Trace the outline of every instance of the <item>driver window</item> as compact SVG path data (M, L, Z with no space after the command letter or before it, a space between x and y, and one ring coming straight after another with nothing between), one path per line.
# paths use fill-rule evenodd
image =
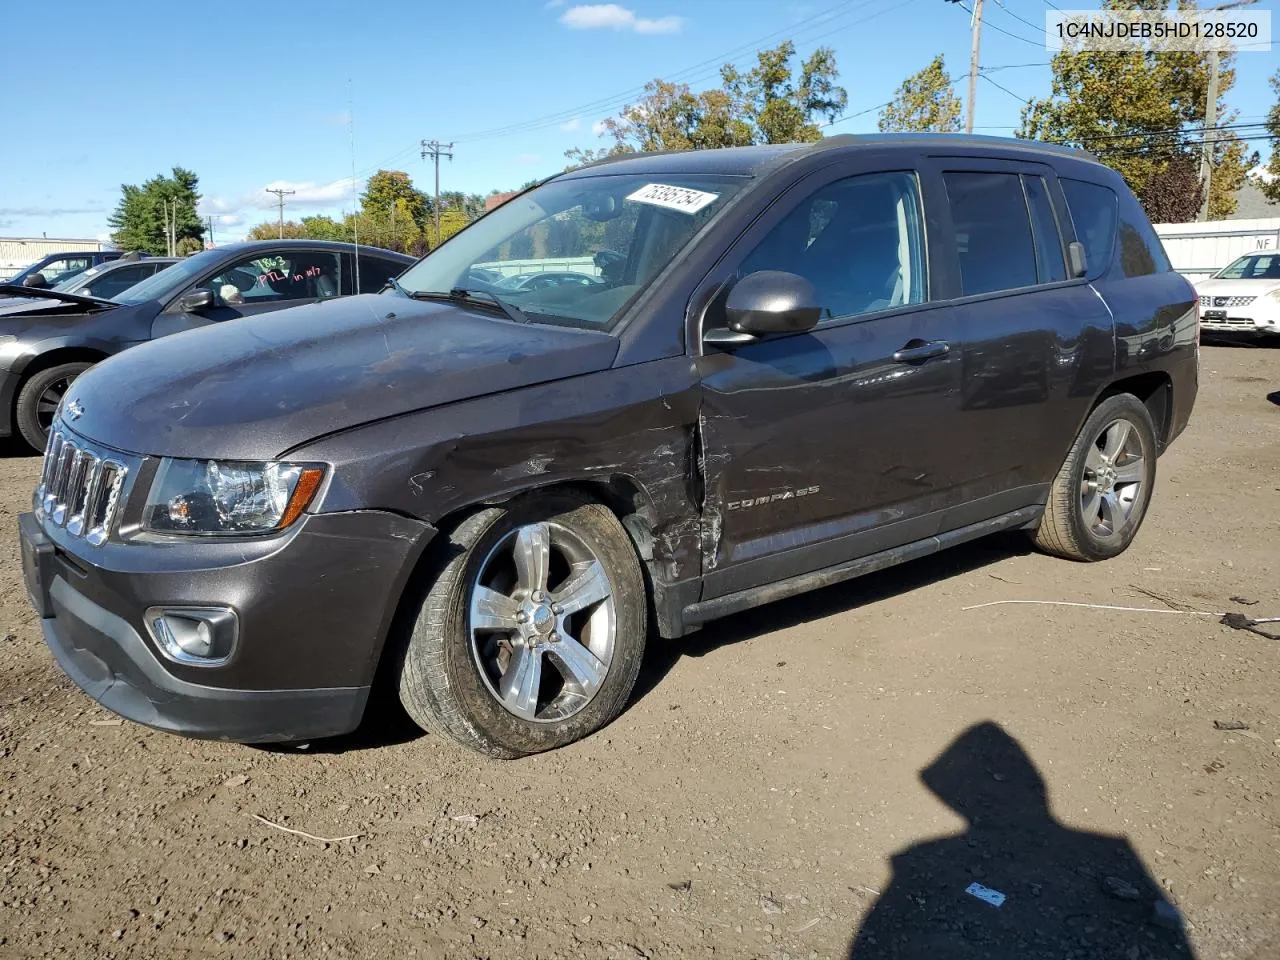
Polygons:
M779 270L801 275L813 284L826 319L856 316L926 301L922 216L916 174L896 172L855 176L826 185L801 202L775 226L741 264L740 276L762 270Z
M340 259L336 254L305 251L288 251L279 255L265 254L249 257L235 263L199 284L197 289L206 289L214 294L216 306L234 307L247 305L325 299L338 296L340 288Z

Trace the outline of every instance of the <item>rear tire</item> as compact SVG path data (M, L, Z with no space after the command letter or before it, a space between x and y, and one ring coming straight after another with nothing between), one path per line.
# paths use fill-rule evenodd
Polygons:
M451 534L451 556L427 591L399 668L401 704L420 727L492 757L510 759L560 747L589 735L612 721L625 707L639 673L647 634L647 603L642 572L631 541L618 519L605 507L571 491L529 494L502 508L485 509L467 519Z
M1101 402L1085 422L1052 485L1043 517L1033 536L1036 546L1046 553L1085 562L1108 559L1122 553L1133 540L1145 516L1155 479L1157 446L1154 424L1146 406L1132 394L1117 394Z
M15 419L18 432L27 443L38 452L43 451L47 443L50 425L58 403L75 378L94 365L87 362L73 362L52 367L32 374L20 387L15 407Z

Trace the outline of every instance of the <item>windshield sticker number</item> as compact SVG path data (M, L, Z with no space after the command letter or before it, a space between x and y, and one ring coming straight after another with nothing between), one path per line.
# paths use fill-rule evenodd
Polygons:
M626 197L627 200L648 204L682 212L691 215L696 213L718 199L719 194L704 192L682 187L654 183L646 185Z

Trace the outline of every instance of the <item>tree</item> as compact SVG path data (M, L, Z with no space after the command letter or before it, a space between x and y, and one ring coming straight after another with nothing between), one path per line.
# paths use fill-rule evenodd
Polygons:
M1269 179L1262 179L1260 185L1265 196L1274 203L1280 203L1280 68L1269 79L1269 83L1277 99L1267 115L1266 128L1272 139L1272 152L1266 169Z
M368 179L365 190L361 197L361 212L367 215L378 216L390 222L393 208L402 219L405 214L421 229L425 227L431 216L433 202L425 193L415 188L408 174L402 171L379 170Z
M297 221L291 220L284 221L282 226L277 220L269 220L256 225L245 236L250 240L272 240L280 238L289 239L302 239L307 237L303 225Z
M801 65L798 77L792 77L792 61L795 56L795 45L789 39L777 47L757 52L757 66L743 76L731 65L726 65L721 72L724 88L729 100L725 107L732 109L744 104L748 119L756 131L751 142L764 143L809 142L821 139L820 127L814 122L818 116L833 121L847 105L847 91L836 84L838 73L834 51L828 47L820 47Z
M1031 102L1023 110L1018 136L1083 146L1122 175L1135 193L1159 175L1175 160L1198 149L1201 135L1193 127L1204 122L1209 69L1207 53L1186 51L1166 52L1149 48L1132 52L1062 50L1051 59L1053 77L1051 95ZM1209 212L1211 218L1225 217L1235 209L1235 195L1249 167L1244 142L1225 131L1213 147L1213 173ZM1235 80L1234 54L1219 54L1218 125L1230 125L1237 116L1224 101ZM1106 0L1105 9L1164 10L1165 0Z
M167 203L171 217L176 208L176 239L180 245L184 239L193 239L203 246L204 226L197 212L199 198L197 174L181 167L173 167L170 176L158 175L140 185L122 185L122 198L108 221L112 229L112 240L119 248L161 255L169 253L165 224Z
M1200 159L1196 154L1185 153L1174 158L1161 170L1151 175L1135 193L1151 221L1157 223L1177 223L1195 221L1203 200L1203 184L1199 172Z
M878 126L881 132L928 132L951 133L962 129L961 115L962 104L953 87L952 80L945 67L944 56L940 53L924 68L906 79L892 101L881 111Z
M637 151L686 150L814 140L821 138L818 118L834 119L847 103L847 92L835 84L838 77L834 52L829 48L819 48L794 71L795 47L789 40L772 49L757 52L757 66L743 74L730 64L721 68L721 87L694 93L688 85L654 80L645 85L645 97L605 121L602 135L614 141L606 148L575 148L565 152L572 168L609 156Z
M199 252L204 248L203 241L192 237L184 237L176 243L175 254L180 257L184 257Z

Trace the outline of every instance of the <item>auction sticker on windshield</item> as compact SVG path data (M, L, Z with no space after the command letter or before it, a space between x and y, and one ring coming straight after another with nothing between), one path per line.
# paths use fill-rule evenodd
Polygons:
M626 197L630 201L649 204L690 214L696 213L718 199L719 194L704 192L677 186L652 183L644 186Z

